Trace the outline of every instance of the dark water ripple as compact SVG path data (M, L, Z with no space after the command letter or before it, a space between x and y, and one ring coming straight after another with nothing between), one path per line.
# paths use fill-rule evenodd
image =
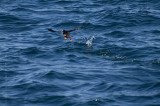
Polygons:
M0 3L0 81L0 106L72 106L160 106L160 46L160 23L160 2L157 0L148 1L144 0L134 0L129 1L123 0L88 0L84 1L72 0L59 0L55 1L47 0L26 1L22 0L11 1L7 0L1 0ZM71 29L82 25L82 28L72 33L73 39L73 43L68 40L64 40L63 36L58 33L52 33L47 31L48 27L56 30L67 29ZM96 36L92 43L92 47L88 47L86 43L92 36Z

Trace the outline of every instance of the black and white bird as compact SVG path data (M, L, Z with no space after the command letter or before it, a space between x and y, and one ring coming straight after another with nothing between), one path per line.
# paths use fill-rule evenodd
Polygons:
M51 29L48 29L48 31L55 32L60 32L64 35L64 39L70 38L70 41L72 41L71 37L73 36L69 35L71 34L69 33L79 29L80 28L82 27L80 25L79 27L72 30L66 30L62 29L62 31L55 31Z

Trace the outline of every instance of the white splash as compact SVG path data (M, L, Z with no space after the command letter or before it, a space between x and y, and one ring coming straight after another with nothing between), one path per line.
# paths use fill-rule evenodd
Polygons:
M94 38L95 40L95 36L92 36L91 38L86 41L86 43L89 48L92 47L92 42Z

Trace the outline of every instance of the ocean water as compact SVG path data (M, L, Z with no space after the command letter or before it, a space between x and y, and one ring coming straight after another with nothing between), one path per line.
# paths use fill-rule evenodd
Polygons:
M0 106L160 106L160 0L32 0L1 0L0 3ZM81 25L83 26L78 30L70 33L73 41L71 43L69 39L65 40L62 34L56 32L54 33L47 30L49 28L59 31L63 29L70 30Z

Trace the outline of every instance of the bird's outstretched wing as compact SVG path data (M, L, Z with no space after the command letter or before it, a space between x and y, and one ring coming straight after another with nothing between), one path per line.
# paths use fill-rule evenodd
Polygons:
M72 30L67 31L70 32L80 29L78 28L82 28L81 27L80 25L79 27Z
M51 29L48 29L48 31L54 32L58 32L60 31L55 31Z

